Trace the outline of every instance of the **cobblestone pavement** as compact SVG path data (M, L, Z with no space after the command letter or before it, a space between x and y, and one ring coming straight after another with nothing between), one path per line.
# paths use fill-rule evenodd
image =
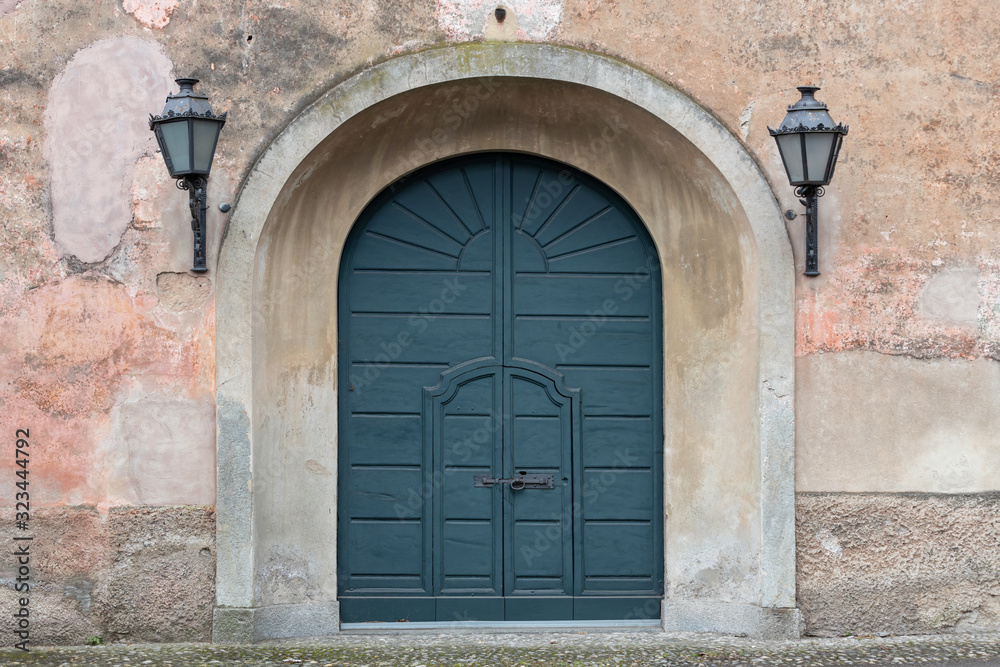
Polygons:
M446 634L424 633L344 635L320 639L235 646L200 644L115 644L110 646L35 648L26 653L10 648L0 649L0 665L62 666L97 665L110 667L232 665L271 666L316 665L331 667L397 667L478 666L529 667L667 665L792 665L796 666L934 664L948 662L949 667L1000 665L1000 634L897 637L857 637L787 641L764 641L706 634L646 632L570 633L549 632L514 634Z

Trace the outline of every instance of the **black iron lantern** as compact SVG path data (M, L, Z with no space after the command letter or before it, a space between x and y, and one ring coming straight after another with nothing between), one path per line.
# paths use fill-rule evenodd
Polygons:
M175 178L177 187L188 191L194 237L194 264L192 271L207 272L205 249L207 199L206 195L207 181L211 168L220 131L226 120L226 112L216 116L212 111L207 96L194 92L192 87L200 80L193 78L180 78L175 81L181 88L177 94L168 96L162 114L158 116L150 115L149 124L155 135L170 175Z
M818 207L817 199L825 193L824 188L832 179L843 138L848 132L848 126L834 123L825 104L816 100L814 94L820 88L813 86L800 86L801 99L789 107L786 116L777 130L768 127L769 132L775 139L789 180L802 204L806 206L807 228L807 247L805 276L819 276L818 265L817 238Z

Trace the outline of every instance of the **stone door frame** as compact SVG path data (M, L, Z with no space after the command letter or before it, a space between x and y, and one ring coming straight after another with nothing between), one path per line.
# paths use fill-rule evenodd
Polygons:
M662 619L666 629L746 633L761 637L797 636L799 619L795 604L794 477L794 267L791 248L778 203L758 165L740 142L713 116L676 89L625 62L580 50L543 44L473 43L402 55L366 69L334 87L294 119L269 146L245 180L227 230L216 271L217 427L217 567L214 639L219 642L327 634L340 629L336 600L306 591L301 602L262 605L258 572L261 566L255 546L268 515L255 506L255 495L270 482L261 476L256 457L261 438L255 417L255 372L260 373L260 347L254 345L255 319L262 317L255 297L262 233L272 211L305 176L295 172L318 146L349 119L392 97L427 86L492 77L554 80L605 92L649 112L693 145L726 181L746 218L755 258L751 264L758 330L755 443L760 485L755 498L759 535L754 559L760 568L753 594L730 600L690 597L665 600Z

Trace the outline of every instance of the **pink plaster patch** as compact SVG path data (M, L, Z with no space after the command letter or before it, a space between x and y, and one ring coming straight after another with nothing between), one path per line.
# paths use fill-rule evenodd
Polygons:
M919 309L927 283L941 272L924 260L906 256L896 248L867 248L851 261L844 257L828 272L825 284L814 289L800 287L797 300L797 356L813 353L862 349L879 351L885 354L906 355L919 358L930 357L972 358L990 355L990 342L980 335L986 318L979 323L950 322L924 316Z
M163 28L169 23L170 17L177 5L177 0L123 0L123 9L128 13L132 14L137 21L147 28Z
M117 408L130 392L160 392L181 400L210 401L211 379L203 374L213 370L204 358L215 350L199 344L197 336L186 338L156 326L135 304L124 286L102 278L76 276L4 299L0 317L0 404L13 428L28 428L32 434L32 473L45 480L32 495L39 504L67 503L104 505L108 498L107 481L102 478L104 461L123 457L107 439L114 429ZM0 473L11 474L12 459L0 461ZM12 501L0 498L0 507Z

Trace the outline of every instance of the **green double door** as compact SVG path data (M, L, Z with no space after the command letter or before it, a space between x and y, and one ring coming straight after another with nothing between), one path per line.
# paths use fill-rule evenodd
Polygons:
M399 182L370 205L352 232L341 269L339 327L340 389L338 582L342 621L573 620L658 618L663 591L663 554L660 291L658 263L644 228L629 207L605 186L562 165L514 154L486 154L441 163Z

